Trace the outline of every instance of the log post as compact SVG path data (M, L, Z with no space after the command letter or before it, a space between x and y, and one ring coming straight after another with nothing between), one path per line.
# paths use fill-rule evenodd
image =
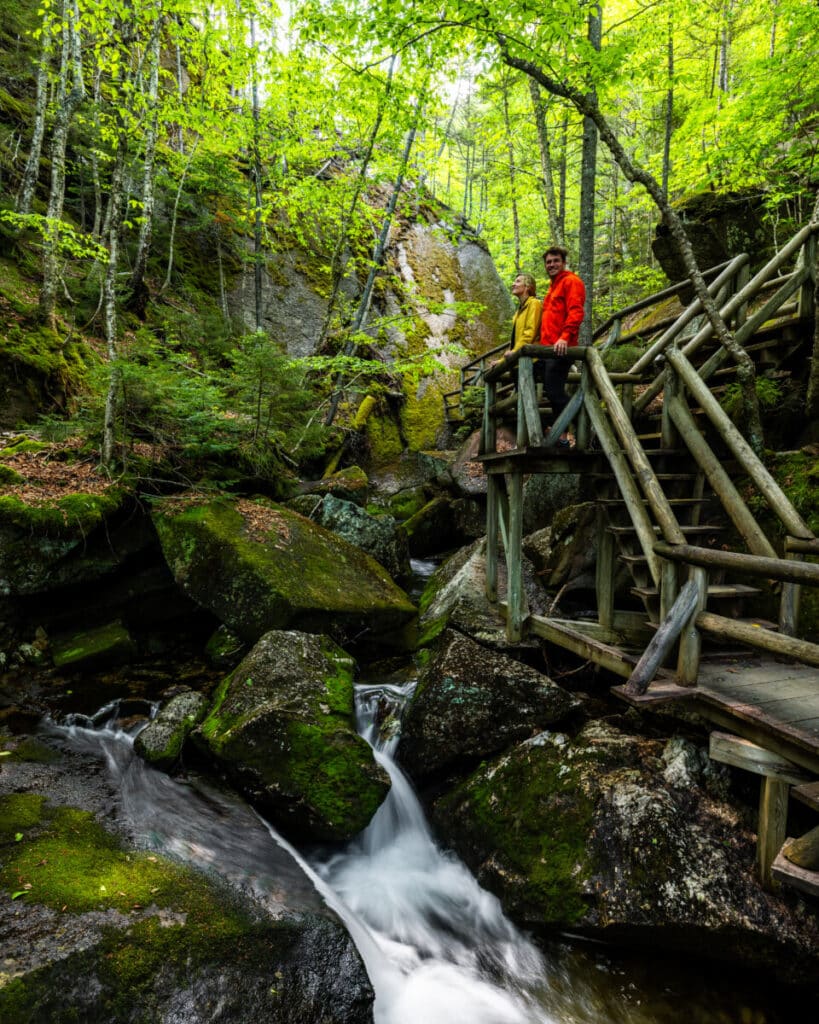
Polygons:
M779 630L780 634L793 637L797 635L798 630L801 590L799 583L789 581L783 584L780 600L779 621ZM804 561L804 556L797 552L785 551L785 559L789 561Z
M539 447L544 443L533 374L533 362L531 357L521 357L518 364L518 412L517 443L519 448L524 447L528 444Z
M756 864L759 877L764 888L771 890L774 886L771 870L774 860L784 844L786 834L789 787L787 783L766 775L762 780L760 793Z
M699 599L698 589L695 581L689 580L681 590L673 606L663 620L631 674L625 687L625 692L630 695L638 696L644 693L680 635L695 609Z
M809 270L809 276L800 288L798 303L798 315L800 319L808 319L814 316L815 312L816 262L817 245L816 240L816 233L810 235L804 244L800 258L800 264Z
M516 643L521 640L523 633L523 623L526 616L525 606L526 602L522 577L522 537L523 473L516 471L509 475L509 507L508 544L506 550L507 582L507 621L506 636L509 643Z
M487 599L492 603L496 603L498 599L498 565L499 499L499 483L494 474L487 474L487 494L485 591Z
M670 364L665 370L664 395L661 420L661 447L669 449L677 448L678 436L671 414L671 404L673 399L679 395L680 389L679 377ZM675 342L672 347L676 347Z
M606 517L601 507L597 514L597 535L598 539L596 569L596 592L599 624L605 628L612 629L614 614L615 540L613 535L606 527Z
M681 686L695 686L697 682L701 649L701 635L696 623L696 615L705 608L707 597L707 571L699 567L691 567L688 581L693 581L696 586L697 598L693 610L680 635L677 672L677 683Z

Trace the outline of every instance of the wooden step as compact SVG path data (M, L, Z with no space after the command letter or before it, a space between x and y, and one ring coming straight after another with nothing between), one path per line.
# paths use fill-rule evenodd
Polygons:
M712 496L710 495L697 498L692 497L688 498L666 498L670 506L680 508L696 506L706 502L710 501ZM623 497L617 498L596 498L595 503L600 505L609 506L621 506L626 503ZM641 498L642 504L647 504L647 498Z
M680 528L684 535L704 535L720 533L725 531L726 527L722 525L699 524L697 525L682 525ZM631 525L607 525L606 530L615 536L632 536L636 533L635 528ZM655 524L651 524L654 532L659 533L659 526Z
M771 867L771 875L777 881L807 893L815 897L819 897L819 872L802 868L788 861L780 850Z
M719 600L740 597L747 597L756 595L763 592L758 588L742 584L715 584L707 586L707 597ZM633 587L630 592L636 596L647 599L659 597L659 589L654 587Z
M819 812L819 781L816 781L795 786L791 790L791 795L801 802L815 811Z

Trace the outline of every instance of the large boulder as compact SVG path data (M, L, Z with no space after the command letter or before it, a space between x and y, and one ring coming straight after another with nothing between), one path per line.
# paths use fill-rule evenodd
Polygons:
M724 798L706 754L679 737L666 742L623 734L610 723L590 722L575 739L546 731L479 768L471 777L435 803L435 820L443 835L471 867L482 884L499 895L509 915L534 932L571 931L614 941L625 940L768 967L793 980L809 965L814 973L819 939L817 920L801 911L797 902L764 891L754 878L755 838Z
M216 761L237 787L287 834L312 840L343 841L362 831L389 790L388 776L375 761L370 747L354 730L353 661L327 637L292 632L268 631L217 690L209 713L192 735L197 745Z
M421 784L455 771L472 768L481 759L496 753L538 731L558 724L580 705L575 698L532 667L484 647L459 633L448 629L439 639L436 651L421 673L414 695L405 712L397 758L411 777Z
M391 515L373 516L350 501L341 499L329 493L321 497L303 495L290 503L298 511L367 553L386 569L392 578L408 577L410 571L409 552L406 532Z
M498 604L488 601L485 584L486 574L485 539L481 539L455 553L440 566L430 578L420 600L420 619L421 643L428 644L448 626L491 646L503 649L510 647L539 646L536 639L510 645L507 640L505 616ZM530 609L534 614L545 614L547 609L547 596L528 559L523 558L524 586ZM499 558L499 592L503 597L506 587L506 573L504 561Z
M127 742L79 740L68 750L65 740L40 742L41 751L32 757L32 737L3 738L3 747L14 747L0 771L0 1021L9 1022L104 1021L108 1024L239 1021L243 1024L291 1024L332 1020L338 1024L371 1023L373 993L358 952L341 922L325 907L292 857L273 841L263 823L232 794L194 785L179 785L134 760ZM129 784L120 786L111 776L121 772Z
M225 500L195 501L188 498L177 501L166 499L156 504L152 515L167 563L183 591L214 614L242 639L252 643L270 629L290 628L328 633L341 642L362 636L377 643L402 647L411 641L403 629L414 619L415 609L406 594L391 579L385 570L362 550L289 509L265 501Z

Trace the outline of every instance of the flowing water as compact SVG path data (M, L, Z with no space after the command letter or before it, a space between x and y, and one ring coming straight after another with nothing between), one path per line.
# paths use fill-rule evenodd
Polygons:
M391 792L363 834L330 858L299 853L235 795L198 780L185 785L149 767L133 754L133 735L118 726L116 703L91 718L52 728L76 749L103 756L120 789L122 813L146 846L220 874L249 892L275 916L284 902L290 908L316 909L323 901L343 920L360 951L376 993L375 1024L693 1024L779 1024L791 1015L785 999L757 989L745 978L731 984L724 969L664 962L652 952L631 963L616 959L606 947L565 942L543 953L505 917L496 898L482 889L459 859L437 847L415 793L393 758L398 735L396 710L407 698L415 683L372 683L357 687L358 725L392 780ZM433 563L415 564L416 572L430 571ZM385 719L390 727L380 733L375 723Z

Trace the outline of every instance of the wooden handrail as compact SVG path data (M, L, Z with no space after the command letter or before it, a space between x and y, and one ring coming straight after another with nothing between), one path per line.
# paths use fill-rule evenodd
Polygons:
M771 631L748 623L701 610L697 615L695 620L697 628L717 637L736 641L777 654L787 656L811 665L819 666L819 645Z
M725 569L769 579L819 586L819 565L815 564L767 557L713 548L706 548L685 544L670 545L664 542L659 541L654 544L654 551L662 557L679 563L696 565L706 568Z

